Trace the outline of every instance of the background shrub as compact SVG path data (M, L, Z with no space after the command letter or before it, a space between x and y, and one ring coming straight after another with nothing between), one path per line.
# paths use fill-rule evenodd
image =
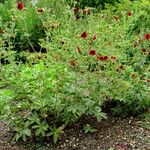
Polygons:
M112 4L112 5L116 3L117 2L119 2L119 0L91 0L93 1L89 0L75 0L71 3L74 4L79 7L82 8L89 7L93 7L101 9L104 9L105 5L105 3ZM66 0L69 4L70 4L70 1Z

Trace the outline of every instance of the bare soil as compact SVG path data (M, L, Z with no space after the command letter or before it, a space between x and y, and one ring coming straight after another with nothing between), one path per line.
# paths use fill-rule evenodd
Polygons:
M142 121L136 118L131 117L129 118L124 118L109 116L107 120L102 120L101 122L97 122L95 119L87 117L83 118L78 122L73 125L69 126L66 130L66 132L62 135L61 139L57 144L53 144L51 140L49 139L42 141L43 140L35 141L30 140L32 141L25 143L21 142L12 143L11 141L13 134L7 124L2 121L0 121L0 150L109 150L107 149L112 148L115 150L150 150L150 131L142 127ZM93 127L97 129L98 131L93 133L89 133L85 134L83 130L83 126L86 124L90 124Z

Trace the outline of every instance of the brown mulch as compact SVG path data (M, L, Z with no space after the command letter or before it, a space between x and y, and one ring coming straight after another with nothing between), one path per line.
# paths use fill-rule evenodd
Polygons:
M138 119L132 117L123 119L123 118L109 116L107 120L102 120L101 122L97 122L95 119L91 118L85 118L71 126L67 128L66 132L63 134L61 139L58 143L54 145L51 140L31 142L26 143L26 144L22 142L13 143L12 144L11 139L13 135L10 128L5 126L7 126L4 122L0 121L0 150L47 150L45 149L52 150L107 150L110 148L114 148L114 150L150 150L150 131L141 127L142 122ZM87 133L86 135L82 129L85 124L89 124L93 127L97 129L99 131L92 133Z

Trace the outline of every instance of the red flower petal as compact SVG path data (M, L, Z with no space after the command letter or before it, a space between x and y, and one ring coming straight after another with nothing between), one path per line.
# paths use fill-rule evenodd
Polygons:
M22 2L18 2L17 7L20 11L24 8L24 4Z
M97 56L97 59L103 61L108 60L108 56Z
M90 50L89 53L89 55L96 55L96 50Z
M128 16L132 16L132 14L130 10L128 13Z
M150 40L150 34L144 34L144 39L146 40Z
M86 38L88 34L87 33L86 31L82 33L80 37L84 39Z
M108 56L104 56L104 60L107 60L108 58Z
M146 82L150 83L150 80L146 80Z

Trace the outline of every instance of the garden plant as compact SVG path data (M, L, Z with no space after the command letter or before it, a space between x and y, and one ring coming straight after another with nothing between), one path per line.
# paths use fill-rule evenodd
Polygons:
M147 111L150 107L150 12L150 0L140 0L132 1L128 0L116 1L91 1L85 1L51 0L45 0L34 3L26 1L7 0L0 4L0 94L0 119L7 121L14 131L14 140L17 141L21 139L24 141L34 138L47 138L52 137L54 144L60 139L67 126L73 124L83 117L90 116L96 118L99 122L103 119L107 119L107 115L102 109L104 105L112 102L116 104L113 110L114 115L127 116L138 116ZM88 124L84 126L85 133L97 131Z

